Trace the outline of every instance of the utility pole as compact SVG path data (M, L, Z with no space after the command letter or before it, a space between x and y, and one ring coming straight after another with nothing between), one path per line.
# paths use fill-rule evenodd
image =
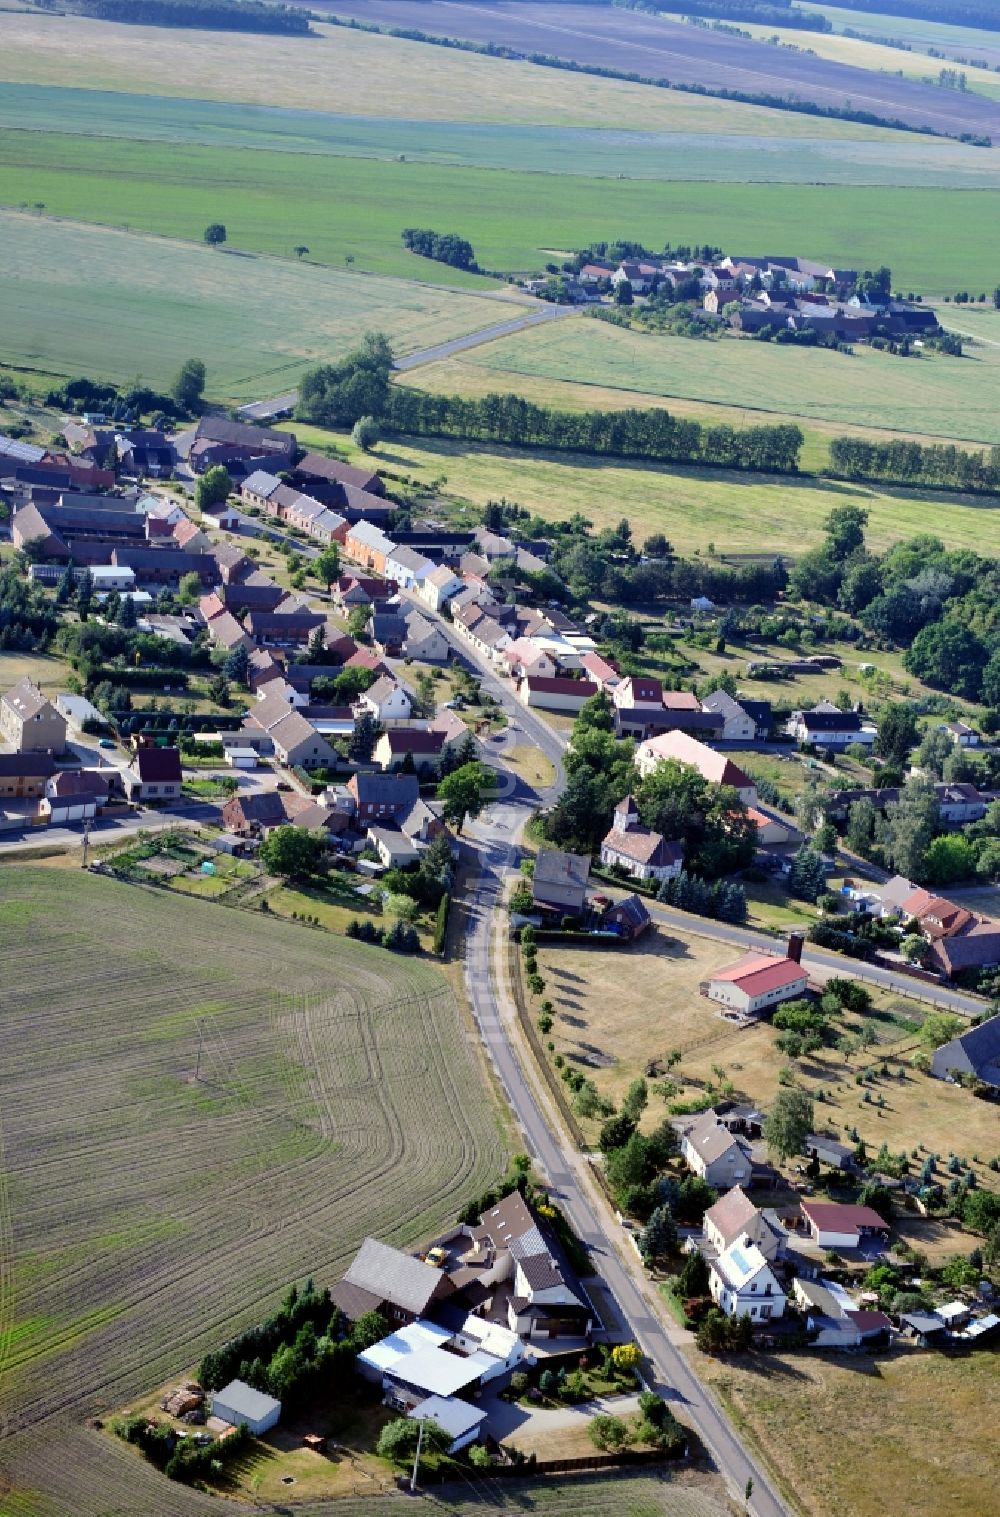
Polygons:
M197 1024L198 1029L199 1043L196 1064L195 1080L197 1081L200 1076L200 1067L203 1051L203 1028L201 1020Z
M82 860L81 867L87 869L88 860L89 840L90 830L89 823L85 823L82 836Z
M418 1420L418 1443L416 1448L410 1487L410 1493L414 1495L417 1491L417 1482L420 1456L421 1454L424 1423L424 1419Z

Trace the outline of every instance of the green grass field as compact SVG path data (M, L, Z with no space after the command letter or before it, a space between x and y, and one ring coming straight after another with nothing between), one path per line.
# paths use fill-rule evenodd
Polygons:
M0 205L44 205L50 214L198 240L213 219L225 222L233 247L282 254L301 242L318 262L341 265L348 254L360 270L466 284L479 281L405 252L400 239L404 226L433 225L469 236L484 267L505 270L535 269L545 262L545 249L581 247L597 236L627 235L661 247L665 236L753 248L801 245L805 226L810 247L849 267L891 266L900 287L930 292L960 288L992 289L997 274L991 247L995 210L992 195L979 191L826 185L658 183L281 152L269 152L11 131L0 142Z
M628 516L638 537L663 530L681 555L704 552L712 542L719 552L776 551L794 557L822 540L824 520L835 505L861 504L871 514L867 534L869 546L879 549L922 532L936 532L950 545L983 551L1000 522L1000 510L989 497L964 497L915 491L894 493L837 481L808 478L745 475L697 469L679 470L571 453L530 451L438 440L389 438L377 445L372 456L387 472L408 476L480 506L502 496L557 521L580 511L600 528ZM296 434L306 447L350 443L344 436L296 424Z
M994 61L1000 61L1000 33L922 18L840 8L828 5L821 0L808 0L798 8L821 12L830 20L836 33L843 33L846 28L869 35L895 38L925 52L929 45L941 50L952 49L967 57L999 55ZM811 39L806 39L804 45L811 45Z
M470 293L194 246L165 239L0 211L0 238L8 260L0 293L0 363L64 375L87 374L122 382L139 373L154 384L168 383L186 357L197 353L206 361L212 398L259 398L293 385L305 367L338 356L370 326L386 329L403 352L503 320L505 307Z
M1000 153L905 133L890 133L875 141L816 136L780 139L762 132L650 130L643 115L632 132L606 125L598 113L592 125L534 124L511 121L406 120L220 101L0 82L0 127L48 132L56 121L62 134L366 158L628 180L886 184L980 189L1000 187Z
M673 397L730 406L741 397L747 421L767 419L757 413L771 411L834 425L872 425L901 432L982 443L1000 443L1000 419L995 402L1000 384L1000 345L994 346L993 332L1000 328L993 311L963 316L965 308L942 307L941 320L981 334L986 341L968 347L962 359L941 354L905 359L858 345L853 356L822 349L805 349L729 337L707 342L632 331L585 317L530 329L470 350L456 359L464 368L488 370L498 389L516 388L520 376Z
M71 871L12 865L4 869L0 890L0 945L5 965L0 1061L5 1078L0 1206L0 1344L5 1352L0 1510L95 1517L114 1512L202 1512L206 1505L189 1491L172 1500L169 1486L122 1445L85 1431L83 1419L127 1403L194 1363L205 1349L272 1308L292 1278L332 1282L368 1232L404 1244L430 1235L500 1171L505 1157L500 1125L450 989L434 968L253 914Z

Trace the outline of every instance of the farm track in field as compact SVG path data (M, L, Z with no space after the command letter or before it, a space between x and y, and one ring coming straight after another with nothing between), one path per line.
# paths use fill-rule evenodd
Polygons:
M405 1242L452 1218L465 1198L486 1185L504 1164L498 1125L450 991L429 966L287 924L93 876L14 865L0 881L0 946L5 962L5 1004L0 1026L0 1358L7 1345L6 1437L0 1465L14 1489L0 1504L3 1513L174 1513L216 1509L216 1502L174 1492L129 1453L81 1425L189 1367L210 1346L271 1309L291 1279L333 1281L366 1233ZM36 943L45 930L44 972Z

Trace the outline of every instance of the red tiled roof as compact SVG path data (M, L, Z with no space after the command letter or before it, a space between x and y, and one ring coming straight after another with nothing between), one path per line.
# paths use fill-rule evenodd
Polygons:
M555 694L577 695L585 699L595 696L599 691L599 687L591 682L564 677L525 676L524 682L530 691Z
M719 981L736 984L753 997L806 978L800 964L788 958L778 958L768 955L750 954L711 976L712 982Z
M800 1204L802 1212L819 1231L836 1232L848 1232L864 1227L889 1232L889 1224L870 1207L858 1205L820 1202L804 1199Z

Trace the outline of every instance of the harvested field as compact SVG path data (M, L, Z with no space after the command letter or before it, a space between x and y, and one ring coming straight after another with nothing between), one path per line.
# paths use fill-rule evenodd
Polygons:
M663 1060L672 1048L683 1056L669 1077L686 1087L672 1099L686 1101L699 1094L723 1070L738 1092L765 1106L773 1100L786 1057L775 1048L773 1029L764 1022L741 1029L721 1018L712 1003L698 993L698 983L740 956L737 948L670 927L654 927L627 950L540 944L539 968L556 1016L550 1036L558 1053L593 1079L599 1090L619 1101L631 1080L644 1073L649 1059ZM855 1054L849 1061L830 1047L798 1065L799 1082L809 1090L823 1089L828 1098L815 1109L825 1128L841 1133L847 1125L856 1126L873 1153L885 1140L894 1151L924 1146L945 1156L953 1151L972 1161L980 1184L996 1190L1000 1180L987 1163L1000 1149L996 1108L955 1087L913 1071L908 1060L917 1046L915 1032L929 1007L878 991L872 1016L880 1039L868 1055ZM871 1103L863 1102L854 1077L863 1067L881 1068L884 1060L890 1072L874 1082ZM645 1120L654 1125L664 1114L664 1105L654 1093ZM857 1031L857 1018L843 1017L844 1032ZM883 1096L884 1109L874 1103Z
M218 399L259 397L293 384L305 368L349 347L370 326L385 328L403 351L495 323L498 305L474 295L338 270L318 269L245 254L230 254L138 234L0 212L0 235L9 258L0 303L0 360L19 366L39 366L68 376L84 372L122 383L140 371L149 383L165 385L192 352L206 353L211 393Z
M271 1309L290 1279L334 1280L366 1232L406 1243L429 1235L502 1168L502 1132L449 989L430 967L281 922L81 873L13 865L0 881L0 945L5 961L4 1019L0 1027L0 1067L3 1071L3 1281L8 1311L3 1468L16 1493L1 1504L5 1513L104 1517L109 1512L167 1514L225 1509L172 1487L123 1446L84 1428L83 1422L183 1372L207 1347ZM44 972L36 949L45 936Z
M874 76L865 70L685 25L641 12L565 4L533 5L497 3L489 8L425 0L417 22L409 0L323 0L312 9L350 15L386 26L414 26L432 35L505 45L524 53L548 53L579 63L634 72L651 79L789 97L839 108L846 105L918 127L958 134L964 132L997 136L1000 125L1000 103L893 77Z
M739 1364L698 1357L698 1372L709 1380L733 1418L737 1428L762 1450L781 1479L783 1489L809 1517L826 1517L838 1511L856 1517L881 1517L887 1509L914 1517L939 1517L944 1510L958 1517L984 1517L991 1507L987 1474L1000 1458L997 1420L983 1413L996 1395L997 1355L987 1350L962 1357L915 1351L861 1358L847 1355L769 1355L765 1363Z
M817 137L817 124L793 113L654 90L646 86L582 75L549 73L541 90L536 66L440 49L431 50L417 42L320 25L313 39L105 23L33 11L4 17L0 78L24 83L226 101L324 112L346 101L358 116L408 121L489 121L586 126L598 121L608 127L633 128L640 118L645 129L715 135L721 132L783 138ZM822 135L845 140L903 142L912 136L852 122L824 122Z

